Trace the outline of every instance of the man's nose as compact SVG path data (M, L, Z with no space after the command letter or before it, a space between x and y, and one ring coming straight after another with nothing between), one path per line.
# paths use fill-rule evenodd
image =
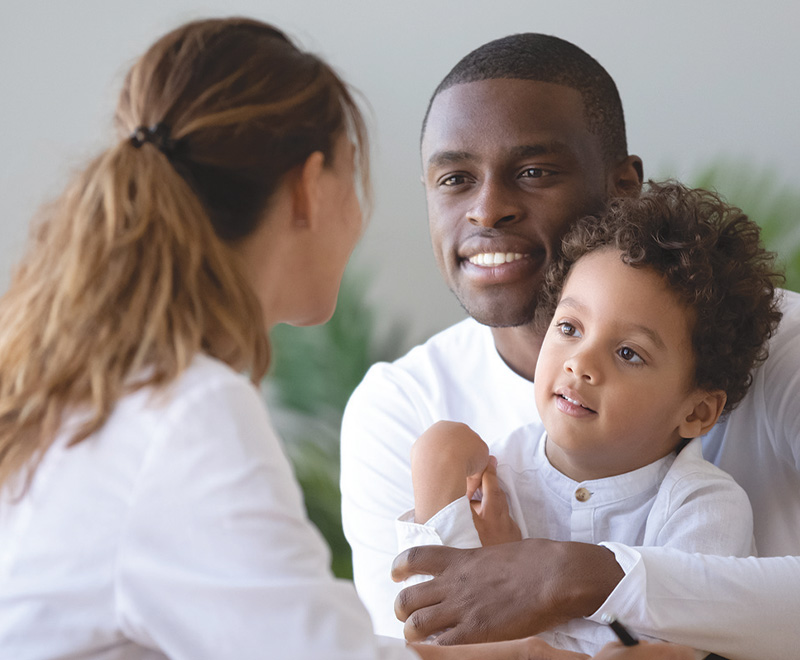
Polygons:
M481 185L475 197L474 202L467 211L467 220L474 225L485 227L495 227L514 223L522 217L523 211L516 199L515 192L495 178L487 178Z

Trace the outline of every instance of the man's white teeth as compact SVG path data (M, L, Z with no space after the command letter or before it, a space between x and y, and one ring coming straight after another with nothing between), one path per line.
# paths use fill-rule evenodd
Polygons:
M524 255L520 253L512 253L483 253L475 255L469 258L470 263L481 266L493 266L508 263L522 259Z
M586 407L578 401L572 399L562 394L561 397L563 398L574 405L575 405L582 407Z

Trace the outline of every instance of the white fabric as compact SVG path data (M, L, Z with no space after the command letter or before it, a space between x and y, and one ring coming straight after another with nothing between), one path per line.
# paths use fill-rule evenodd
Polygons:
M301 493L257 391L248 381L221 363L201 355L165 394L143 391L124 397L100 432L69 449L62 436L46 455L26 495L16 504L7 489L0 503L0 658L12 660L96 659L109 660L340 659L413 658L418 656L401 645L379 650L368 617L349 582L334 579L329 569L329 553L319 533L306 518Z
M524 538L544 538L591 543L613 541L635 545L656 545L723 556L748 556L754 553L752 512L746 495L730 476L703 459L700 439L691 442L678 454L672 454L637 470L614 477L576 482L553 468L545 454L546 435L538 423L517 430L494 446L498 462L498 479L508 499L510 511ZM468 499L464 496L438 512L424 524L415 523L413 509L405 513L397 520L398 552L417 545L437 544L466 548L480 546ZM608 627L582 618L540 636L554 646L592 655L616 637Z
M794 656L800 645L800 630L795 620L800 607L800 381L800 295L786 291L783 303L784 319L770 343L770 358L754 372L754 383L742 403L704 439L704 455L733 476L746 491L753 507L756 545L761 556L792 556L780 559L716 558L655 547L633 549L615 544L611 546L627 575L593 619L611 610L638 632L713 650L733 660L782 660ZM380 633L399 637L402 628L393 615L393 600L400 587L391 582L389 572L396 548L395 518L414 506L408 453L415 439L434 422L443 419L468 423L491 447L518 427L540 421L534 405L533 384L512 373L496 352L490 330L468 319L431 338L394 363L374 365L349 402L342 426L342 481L344 530L353 549L356 586Z

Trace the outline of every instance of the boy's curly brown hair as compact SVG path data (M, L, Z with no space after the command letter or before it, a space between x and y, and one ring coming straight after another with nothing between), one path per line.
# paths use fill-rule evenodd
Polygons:
M584 255L604 247L619 250L625 263L635 268L651 268L663 276L682 302L694 312L692 339L695 361L695 385L705 390L722 390L728 395L724 411L729 412L741 401L751 383L753 368L768 357L767 341L773 334L781 318L776 287L784 278L775 265L774 254L765 250L760 239L760 228L739 209L726 203L716 193L687 187L672 181L659 183L651 181L640 197L614 199L602 215L583 218L569 230L562 241L562 257L549 267L535 317L542 329L550 322L559 301L561 291L573 264Z

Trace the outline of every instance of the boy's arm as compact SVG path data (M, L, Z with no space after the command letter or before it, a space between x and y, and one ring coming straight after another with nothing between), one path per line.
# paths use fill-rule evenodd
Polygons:
M485 442L465 424L440 420L424 432L414 444L411 451L411 465L414 496L414 518L416 523L425 523L446 506L465 495L470 498L480 485L482 475L489 461L489 451Z
M412 477L415 499L414 519L417 524L426 523L436 514L463 496L470 500L479 487L483 493L480 501L471 501L472 519L482 545L491 545L522 540L520 529L511 517L507 499L498 481L495 458L490 456L488 447L478 435L465 424L443 421L433 425L417 441L411 451Z

